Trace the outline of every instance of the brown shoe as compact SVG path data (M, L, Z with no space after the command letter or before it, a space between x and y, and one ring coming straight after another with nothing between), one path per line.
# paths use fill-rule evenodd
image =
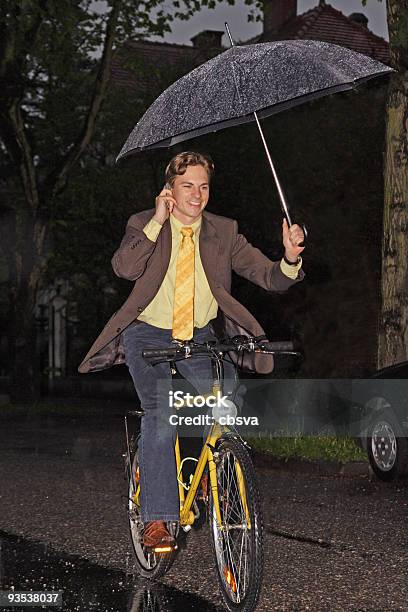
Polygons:
M143 539L143 545L154 550L154 552L161 553L170 552L178 547L172 535L168 531L164 521L157 520L155 521L151 521L145 524Z

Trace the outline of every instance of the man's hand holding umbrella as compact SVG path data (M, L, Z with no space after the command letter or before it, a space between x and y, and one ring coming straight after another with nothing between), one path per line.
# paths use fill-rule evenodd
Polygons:
M300 253L305 249L305 246L301 246L305 239L305 235L303 230L299 225L293 224L290 228L285 217L282 223L282 232L283 244L285 248L285 254L284 256L287 263L295 265L299 262Z

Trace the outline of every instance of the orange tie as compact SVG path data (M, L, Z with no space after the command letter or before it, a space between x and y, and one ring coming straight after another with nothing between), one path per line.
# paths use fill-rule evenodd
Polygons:
M189 340L193 338L194 318L194 299L195 261L195 247L193 239L194 232L191 227L182 227L181 230L182 237L177 260L175 289L173 311L173 321L172 334L173 338L180 340Z

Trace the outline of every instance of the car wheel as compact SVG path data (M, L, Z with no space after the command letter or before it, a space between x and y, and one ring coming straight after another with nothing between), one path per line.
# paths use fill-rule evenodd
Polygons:
M400 435L400 427L391 412L387 410L380 410L372 419L370 423L367 440L367 451L370 464L377 477L384 481L392 481L403 475L408 473L408 439Z

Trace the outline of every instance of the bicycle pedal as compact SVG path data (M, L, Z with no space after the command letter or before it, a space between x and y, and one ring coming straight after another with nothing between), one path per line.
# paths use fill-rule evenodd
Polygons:
M178 548L177 544L173 545L150 547L145 547L146 550L150 550L152 553L156 554L160 554L164 555L165 554L169 554L174 551L178 549Z

